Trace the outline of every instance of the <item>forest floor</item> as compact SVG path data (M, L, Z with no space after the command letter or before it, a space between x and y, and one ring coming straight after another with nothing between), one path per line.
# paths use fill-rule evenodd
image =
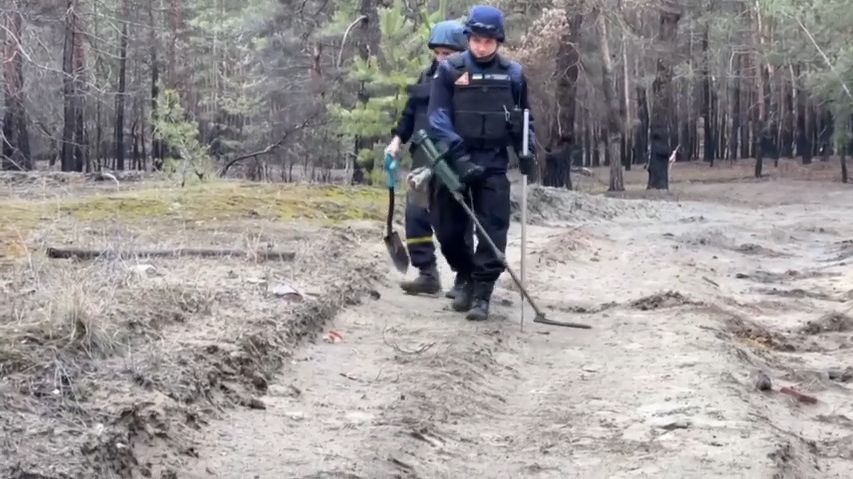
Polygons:
M767 166L768 178L750 179L750 164L732 166L675 165L671 192L646 192L642 168L626 173L627 192L616 198L600 194L606 170L575 178L580 193L531 187L527 280L532 293L553 319L589 323L593 330L572 330L534 324L528 307L522 331L519 295L505 274L498 287L491 321L476 324L449 310L449 299L402 294L381 242L382 190L222 183L183 191L143 181L113 184L46 187L0 178L0 208L14 219L0 226L0 424L6 434L0 445L0 476L25 477L601 477L849 477L853 466L853 242L853 186L838 184L834 164ZM225 247L247 251L248 258L132 258L131 249L151 247ZM125 255L89 261L46 260L45 247L94 246ZM251 253L268 247L296 252L293 261L258 261ZM519 227L513 223L507 252L513 265L518 265ZM759 392L754 383L765 374L773 385ZM448 287L453 279L442 261L443 282Z

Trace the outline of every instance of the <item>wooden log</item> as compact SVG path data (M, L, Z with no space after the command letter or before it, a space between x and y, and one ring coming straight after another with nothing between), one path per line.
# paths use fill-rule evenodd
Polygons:
M84 260L89 260L104 257L112 258L119 257L172 257L191 256L205 258L218 258L231 256L252 258L265 261L269 260L292 261L296 253L270 250L252 251L224 249L183 248L160 250L135 250L117 251L93 249L61 248L47 247L46 254L48 258L59 259L67 259L74 258Z

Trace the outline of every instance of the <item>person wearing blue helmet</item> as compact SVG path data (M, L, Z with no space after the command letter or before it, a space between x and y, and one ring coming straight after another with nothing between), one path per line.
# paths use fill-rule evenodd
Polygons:
M513 147L518 155L521 174L529 174L534 170L535 141L532 115L529 116L529 155L521 155L523 135L523 109L529 109L527 84L521 65L500 55L498 49L505 39L503 13L495 7L478 5L471 8L465 25L468 47L466 51L453 55L440 65L434 76L428 109L429 135L447 150L447 157L458 174L480 223L501 252L505 252L510 218L510 185L507 173L509 158L508 148ZM452 302L453 310L466 313L469 320L488 320L490 300L496 281L506 267L481 237L475 253L465 248L465 235L470 223L466 213L445 188L439 188L435 196L435 205L438 209L437 236L447 261L463 276L463 286Z
M428 129L427 112L431 83L439 63L455 52L463 52L467 47L467 39L464 33L464 27L460 22L449 20L437 23L431 30L428 47L432 52L433 58L429 66L420 74L416 83L409 86L407 102L396 127L392 130L393 138L386 148L385 153L395 157L399 155L402 144L408 142L416 130ZM436 263L435 248L433 241L433 225L436 221L434 212L419 205L409 196L406 203L405 220L406 243L412 263L420 272L414 280L403 281L400 286L406 292L412 294L436 294L442 290ZM410 144L413 161L412 170L422 165L423 157L414 154L415 144ZM458 274L454 287L445 296L454 298L461 288L462 283ZM469 232L466 247L473 252L473 237Z

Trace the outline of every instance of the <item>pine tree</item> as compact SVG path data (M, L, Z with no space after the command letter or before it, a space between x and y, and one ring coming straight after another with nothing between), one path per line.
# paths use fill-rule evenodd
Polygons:
M338 132L349 145L354 137L382 138L372 148L359 150L357 161L371 172L372 182L382 181L382 162L374 160L381 158L385 143L405 106L407 99L406 87L415 82L419 74L429 63L431 58L427 45L432 25L443 20L447 2L442 1L438 11L431 13L421 12L422 21L417 23L406 17L401 0L396 0L391 6L379 9L382 56L372 55L365 61L356 57L348 75L352 81L365 82L371 95L366 103L350 107L337 103L330 107L337 124ZM338 29L343 22L339 18Z

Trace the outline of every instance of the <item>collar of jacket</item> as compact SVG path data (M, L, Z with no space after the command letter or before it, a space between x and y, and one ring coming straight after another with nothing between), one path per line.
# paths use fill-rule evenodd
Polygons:
M494 64L498 57L498 49L491 55L485 58L479 58L475 57L471 51L467 50L466 54L472 61L475 64L479 67L486 68L490 67Z

